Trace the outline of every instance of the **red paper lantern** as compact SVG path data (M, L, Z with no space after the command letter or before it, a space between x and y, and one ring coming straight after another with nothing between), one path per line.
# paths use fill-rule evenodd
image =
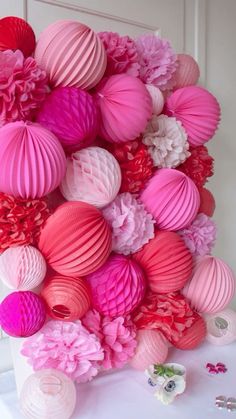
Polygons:
M204 188L199 188L200 200L200 202L199 213L203 213L209 217L212 217L214 213L215 209L216 206L214 197L213 195L208 189Z
M9 49L14 50L18 49L22 51L25 57L30 56L34 51L36 44L35 35L33 30L29 24L25 20L18 17L13 16L9 16L2 19L0 19L0 51L8 50Z
M179 349L185 350L189 350L193 349L201 344L205 338L207 333L206 323L205 323L204 319L196 314L197 317L191 327L187 328L183 333L179 340L176 342L172 342L175 347Z

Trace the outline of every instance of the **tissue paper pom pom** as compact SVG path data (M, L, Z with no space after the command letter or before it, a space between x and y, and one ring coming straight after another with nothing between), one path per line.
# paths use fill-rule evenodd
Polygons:
M150 84L146 84L146 87L151 97L152 101L152 113L156 115L158 115L162 112L164 104L164 97L160 89L159 88L155 86Z
M40 330L44 323L46 318L46 313L44 304L41 298L36 294L30 291L18 291L10 294L3 300L0 306L0 322L2 330L11 336L16 337L26 337L30 336L34 334Z
M94 308L102 314L112 317L123 316L133 311L143 299L145 291L145 280L144 275L140 267L133 261L126 256L113 254L101 268L87 277L88 283L90 284L92 295L92 303Z
M200 76L200 71L199 67L197 63L192 56L191 56L187 54L178 54L177 57L178 66L176 71L174 75L175 84L174 86L174 90L183 87L197 84L198 80Z
M203 256L211 253L215 243L216 239L216 226L215 222L205 215L201 213L197 215L193 222L184 229L179 231L178 233L182 238L192 254L196 256L198 255Z
M148 285L153 292L162 293L168 293L178 291L183 287L188 279L190 279L192 271L192 258L191 254L180 237L175 232L156 232L155 237L138 252L133 255L134 260L142 267L147 279Z
M184 174L174 169L159 169L156 173L149 181L146 186L141 195L141 200L148 212L152 214L156 221L159 228L163 230L170 230L175 231L185 227L195 218L198 212L200 201L199 193L194 183Z
M46 73L38 67L35 60L31 57L24 59L22 52L18 50L15 52L8 50L0 53L0 71L1 75L0 90L0 126L2 126L9 122L13 122L17 120L23 120L32 119L36 111L41 105L46 98L47 88L46 81L47 83ZM0 22L0 33L1 31L1 20Z
M117 196L113 202L103 210L104 219L105 218L112 229L112 250L117 253L121 253L125 255L136 252L154 236L154 221L151 215L147 213L143 205L130 193L124 193Z
M195 148L190 147L190 157L182 164L178 168L181 172L185 173L188 177L192 179L195 184L200 188L207 182L208 177L213 176L214 172L214 160L208 153L208 148L204 146L200 146Z
M101 112L100 136L106 140L112 142L120 143L135 139L145 130L147 123L151 116L152 112L152 103L150 95L142 82L138 79L124 74L119 75L115 75L103 80L97 88L96 99Z
M135 43L129 36L121 36L117 33L111 32L99 32L98 35L102 41L106 51L107 57L107 66L105 74L108 76L116 74L125 73L136 78L139 74L139 70L140 66L138 63L138 56Z
M62 205L49 217L41 233L39 241L39 248L50 266L56 271L62 275L76 277L83 276L95 271L106 261L111 251L111 230L99 210L88 204L81 202L70 202Z
M25 57L30 56L33 52L35 48L36 41L35 40L35 35L32 28L25 20L18 17L12 16L8 16L0 20L0 51L9 50L17 50L17 49L22 51Z
M226 309L216 313L212 314L205 315L205 319L207 327L207 338L206 336L207 341L214 345L219 346L229 344L236 341L236 312L230 308L226 308Z
M76 404L76 388L72 380L61 372L54 369L44 369L29 376L24 383L20 395L20 404L21 410L26 418L33 419L46 419L50 418L57 419L70 419Z
M74 381L81 382L85 382L89 381L98 374L99 362L103 360L104 354L99 341L94 334L90 334L88 330L83 326L79 320L75 322L69 322L55 321L51 320L35 335L31 338L26 340L23 345L21 353L28 358L28 362L36 371L45 368L54 368L63 372Z
M35 58L41 67L45 69L49 77L49 80L52 87L61 86L70 86L79 87L86 90L90 89L96 85L102 78L106 68L107 60L106 53L102 42L96 33L91 29L85 25L77 21L65 20L59 20L48 26L41 34L38 41L35 52Z
M202 187L203 188L199 188L200 200L200 202L199 213L203 213L209 217L212 217L214 213L215 209L216 206L214 197L212 193L207 189Z
M65 173L66 167L66 160L64 152L57 138L49 131L38 124L20 121L8 124L0 129L0 141L1 145L0 152L0 164L1 168L0 177L0 190L5 193L18 197L25 198L40 198L55 189L60 183Z
M187 135L180 122L173 118L162 115L158 116L154 115L148 124L144 133L142 141L148 148L149 153L153 159L154 165L160 168L166 167L169 168L174 168L183 163L190 154L188 151L189 147L187 140Z
M29 290L34 288L38 286L43 280L46 274L46 263L43 257L39 251L35 248L31 246L17 246L19 247L9 248L3 253L0 258L0 277L3 283L8 287L12 289L23 290Z
M0 192L0 253L10 247L28 244L34 244L37 242L41 229L49 215L49 210L46 203L43 199L39 200L26 200L18 199Z
M101 365L105 370L113 368L122 368L130 359L134 354L137 343L135 338L136 336L135 328L129 317L125 318L121 316L111 320L108 316L103 317L95 310L90 310L82 320L83 324L89 331L97 336L101 343L104 353L104 359L101 363Z
M173 49L168 41L159 37L155 35L150 34L146 34L139 37L136 41L136 45L139 57L139 62L141 66L140 71L140 77L143 82L146 83L152 84L163 90L171 89L173 86L173 74L175 73L177 66L177 58Z
M130 362L130 366L138 370L144 370L151 365L156 364L161 364L165 362L167 358L168 354L168 343L165 338L160 332L153 330L139 330L137 334L137 346L136 351L134 356Z
M121 183L121 171L118 163L111 153L104 149L99 147L88 147L73 154L67 158L67 169L66 174L61 184L60 188L63 195L68 201L79 201L86 202L100 208L104 207L114 200L119 191Z
M188 86L177 90L168 97L165 106L165 113L169 116L173 116L182 123L183 126L187 133L189 143L194 147L202 145L213 137L218 127L220 120L220 107L215 97L204 88L197 86Z
M183 290L183 295L190 301L191 307L199 312L206 313L214 313L224 309L234 296L235 290L235 277L232 271L225 262L218 258L211 256L205 256L199 258L194 269L192 278L185 286Z
M175 347L179 349L185 350L189 350L194 349L202 343L206 337L207 330L206 328L206 324L203 318L200 316L196 314L196 318L193 323L191 327L185 330L180 338L174 344Z

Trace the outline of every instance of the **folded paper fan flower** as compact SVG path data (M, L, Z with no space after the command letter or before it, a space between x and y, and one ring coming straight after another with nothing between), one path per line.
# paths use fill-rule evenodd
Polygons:
M47 73L52 87L63 86L70 86L79 87L86 90L90 89L96 85L102 78L106 68L107 60L105 49L102 42L97 34L91 29L85 25L77 21L65 20L59 20L48 26L42 33L39 38L35 52L35 58L38 63Z
M200 200L200 202L199 213L203 213L209 217L212 217L214 213L215 209L216 206L214 197L212 193L207 189L202 187L203 188L199 188Z
M169 345L163 334L158 331L154 330L139 330L137 333L137 346L136 351L134 356L130 362L130 366L138 370L144 370L151 365L156 364L161 364L165 362L167 358L168 354L168 347Z
M119 143L136 139L145 129L148 121L150 119L152 112L152 105L151 98L144 84L138 79L124 74L119 75L115 75L103 80L97 87L95 96L99 107L101 116L100 130L99 135L107 141Z
M214 172L214 161L213 157L208 154L208 150L206 146L199 146L195 148L191 147L189 150L191 155L187 159L185 162L180 165L177 169L184 173L191 178L198 188L200 188L207 182L209 177L213 176Z
M157 227L162 230L170 230L175 231L185 227L187 225L195 218L198 212L200 201L199 193L193 181L184 174L174 169L159 169L149 181L141 194L140 198L148 212L153 216L157 223Z
M23 19L18 17L13 16L10 16L0 19L0 51L9 50L17 50L17 49L22 51L25 57L30 56L34 51L36 42L35 39L35 35L33 30L31 26Z
M165 106L165 113L169 116L173 116L182 123L183 126L187 133L189 143L194 147L202 145L213 137L218 127L220 120L220 107L215 97L204 88L197 86L188 86L176 90L172 95L167 98Z
M189 350L194 349L202 343L206 337L207 331L206 324L204 320L201 316L196 314L196 318L193 323L191 327L185 330L182 335L177 341L172 344L179 349L185 350Z
M39 241L39 248L48 263L54 270L62 275L76 277L84 276L94 271L104 264L111 251L111 231L107 223L100 212L94 206L81 202L68 202L58 207L54 213L48 219L41 233Z
M200 71L199 67L197 63L192 56L191 56L187 54L178 54L177 56L177 60L178 66L176 71L174 75L175 84L174 86L174 90L175 90L182 87L189 86L197 84L198 80L200 76Z
M158 115L161 114L162 111L164 106L164 97L160 89L157 87L151 84L147 84L145 85L151 97L152 101L153 109L152 107L152 112L154 115Z

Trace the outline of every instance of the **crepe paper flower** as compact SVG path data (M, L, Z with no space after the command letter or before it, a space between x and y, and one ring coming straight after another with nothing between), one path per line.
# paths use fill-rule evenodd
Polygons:
M155 222L150 214L145 210L144 205L137 200L131 193L122 193L117 196L114 201L103 210L103 215L112 229L112 251L126 255L134 253L142 248L144 244L148 243L154 236L154 226Z
M177 169L181 171L191 178L198 187L202 187L207 181L209 177L211 177L214 173L214 159L208 154L208 150L206 146L201 146L194 148L190 147L189 151L190 151L191 155L184 163L180 165Z
M36 244L38 238L41 230L46 220L50 214L50 212L44 199L26 200L18 198L0 192L0 253L10 247L28 244Z
M94 333L98 338L104 351L104 359L100 363L103 369L107 370L113 368L122 368L133 356L137 345L136 336L136 329L129 316L125 317L121 316L111 320L109 317L100 315L96 310L90 310L82 320L83 325L92 333Z
M22 120L32 119L36 111L41 105L45 98L48 91L46 72L40 69L33 57L24 58L23 53L19 50L15 51L8 50L4 51L0 51L0 127L7 123Z
M186 385L186 383L184 377L179 375L175 375L165 380L161 387L156 391L155 396L158 400L160 400L163 404L168 405L173 402L176 396L181 394L185 391Z
M136 41L136 45L139 57L139 62L141 66L140 71L140 77L143 82L149 84L153 84L161 90L168 90L173 87L175 82L173 77L175 72L177 68L177 57L169 42L155 35L150 34L146 34L139 37Z
M175 168L186 160L190 155L189 150L189 145L187 141L187 135L181 123L173 117L168 117L165 115L158 116L154 115L148 124L143 136L142 142L148 147L149 154L152 158L154 165L159 168Z
M33 366L34 371L44 369L51 368L59 370L63 372L74 381L81 382L86 382L91 380L98 373L100 363L104 358L104 353L98 338L92 334L82 325L81 321L70 322L56 321L51 320L37 333L31 337L25 340L21 353L28 358L28 363Z

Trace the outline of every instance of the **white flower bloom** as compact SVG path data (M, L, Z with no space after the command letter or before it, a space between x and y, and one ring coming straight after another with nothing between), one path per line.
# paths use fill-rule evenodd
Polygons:
M160 400L163 404L167 405L173 402L176 396L184 392L186 385L184 377L185 376L175 375L171 377L166 379L165 381L157 391L155 395L159 401Z

